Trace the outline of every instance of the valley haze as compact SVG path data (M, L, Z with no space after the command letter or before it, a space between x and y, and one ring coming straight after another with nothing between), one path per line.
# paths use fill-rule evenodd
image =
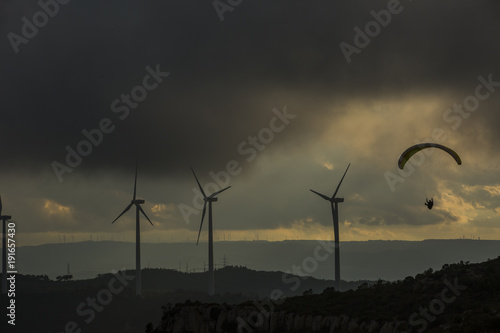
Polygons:
M486 240L457 239L451 240L398 241L353 241L341 242L341 267L343 280L385 280L392 281L415 275L429 268L436 270L449 263L456 263L462 261L479 262L499 256L500 241ZM226 258L226 265L241 266L254 270L289 272L296 275L307 275L320 279L334 279L334 258L332 241L289 240L277 242L261 241L224 241L214 242L214 260L216 269L224 267L224 258ZM104 241L87 241L61 244L47 244L36 246L22 246L18 248L19 272L23 274L46 274L51 278L66 274L68 262L74 279L83 279L94 278L98 275L125 268L132 269L135 264L135 244L130 242ZM162 268L199 273L208 268L206 253L207 242L197 245L190 243L142 243L142 268ZM318 265L314 268L314 260Z

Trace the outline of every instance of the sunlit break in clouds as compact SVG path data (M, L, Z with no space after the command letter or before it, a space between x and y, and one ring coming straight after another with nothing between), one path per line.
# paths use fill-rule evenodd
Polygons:
M498 20L491 14L499 11L496 2L480 3L463 1L419 2L372 1L360 3L246 2L227 7L203 2L125 3L59 3L57 13L33 28L25 27L42 9L38 3L24 4L8 1L0 5L4 35L2 85L5 96L0 135L0 147L6 162L0 165L0 189L5 209L21 222L27 245L56 242L60 233L82 241L97 233L108 239L133 232L134 214L126 213L121 224L110 224L132 195L136 162L138 166L137 197L146 201L142 206L155 226L143 226L144 238L160 242L195 241L201 220L203 201L189 167L195 169L203 186L213 192L231 186L214 205L214 233L233 234L233 240L265 235L272 240L333 238L331 213L309 189L332 195L348 163L352 163L337 196L346 200L339 205L341 240L454 238L469 233L491 240L500 237L499 130L500 75L497 44L491 42L491 32L500 30ZM397 166L398 157L409 146L424 142L437 142L455 150L463 160L462 166L441 151L419 152L401 171ZM424 204L426 198L435 198L431 211ZM84 13L94 12L91 23Z

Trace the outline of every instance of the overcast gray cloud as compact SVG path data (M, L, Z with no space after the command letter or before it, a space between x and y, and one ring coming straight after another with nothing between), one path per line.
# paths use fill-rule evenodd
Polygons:
M224 171L229 161L236 160L243 171L231 179L232 187L216 206L221 228L234 230L288 228L305 219L328 227L328 208L308 191L311 187L331 192L348 162L354 163L343 189L346 201L342 215L351 226L384 228L393 225L437 225L459 221L452 208L458 201L430 212L422 211L424 195L442 195L445 188L480 210L498 207L498 193L479 188L466 193L457 189L459 181L468 186L498 186L498 116L500 71L498 63L499 45L493 41L500 31L497 15L500 4L494 1L421 1L306 2L294 1L244 1L221 19L210 1L174 1L151 3L137 1L85 2L69 1L25 42L13 47L11 33L23 36L24 16L30 23L42 7L35 1L4 1L0 6L0 32L3 36L0 88L3 93L0 132L2 195L18 208L21 200L34 209L22 212L33 232L94 231L125 208L132 185L135 160L140 162L140 191L157 210L158 228L196 230L200 215L192 215L187 225L177 207L181 202L192 206L194 182L188 166L193 166L205 183L210 180L209 172ZM416 140L432 139L433 129L441 129L446 134L446 143L458 148L465 162L459 175L451 163L434 170L443 160L438 156L426 170L397 183L393 193L383 175L387 171L397 174L395 163L400 152ZM292 116L282 131L274 132L270 143L253 145L251 137L256 137L285 108ZM480 91L489 94L473 112L445 113L477 91L480 76L491 83ZM66 165L67 146L78 152L79 143L88 139L82 131L94 132L92 148L92 153L79 159L72 156L75 167ZM60 171L61 183L53 170L54 161L73 169L72 173ZM16 179L22 180L30 195L9 188ZM51 203L71 208L47 216ZM345 43L358 50L346 57L339 44ZM370 31L376 16L385 23ZM142 101L124 100L134 92ZM108 130L101 138L93 129ZM360 38L357 27L367 35Z

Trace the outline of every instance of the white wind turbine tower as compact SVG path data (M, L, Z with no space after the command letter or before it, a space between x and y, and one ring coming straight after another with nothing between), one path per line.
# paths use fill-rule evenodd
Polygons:
M210 296L214 295L214 282L213 247L213 235L212 212L212 203L217 201L219 199L215 196L230 188L232 186L229 186L219 191L213 193L207 197L193 169L191 169L199 187L201 192L203 195L204 203L202 216L197 243L198 244L201 232L203 222L206 210L207 202L209 207L209 239L208 243L209 247L209 284L208 293Z
M12 217L8 215L1 215L2 207L1 196L0 199L0 218L2 221L2 229L3 233L2 246L3 246L2 251L2 294L6 294L7 292L7 246L7 242L6 225L7 221L11 219Z
M350 162L347 168L332 197L329 197L323 194L317 192L311 189L311 191L326 200L330 202L332 213L334 230L335 242L335 290L340 292L340 286L341 282L340 277L340 261L339 228L338 207L338 203L344 202L344 198L336 198L337 193L350 165Z
M136 295L141 295L141 270L140 241L140 216L139 212L141 212L152 225L153 225L140 205L145 203L145 200L140 199L136 199L137 170L137 166L136 165L135 176L134 189L133 198L130 203L125 209L112 223L113 223L117 220L125 213L134 205L136 206Z

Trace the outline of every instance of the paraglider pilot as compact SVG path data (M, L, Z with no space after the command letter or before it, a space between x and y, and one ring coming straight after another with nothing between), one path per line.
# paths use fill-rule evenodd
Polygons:
M426 197L426 200L425 205L429 208L427 209L432 209L433 205L433 199L432 197L429 201Z

